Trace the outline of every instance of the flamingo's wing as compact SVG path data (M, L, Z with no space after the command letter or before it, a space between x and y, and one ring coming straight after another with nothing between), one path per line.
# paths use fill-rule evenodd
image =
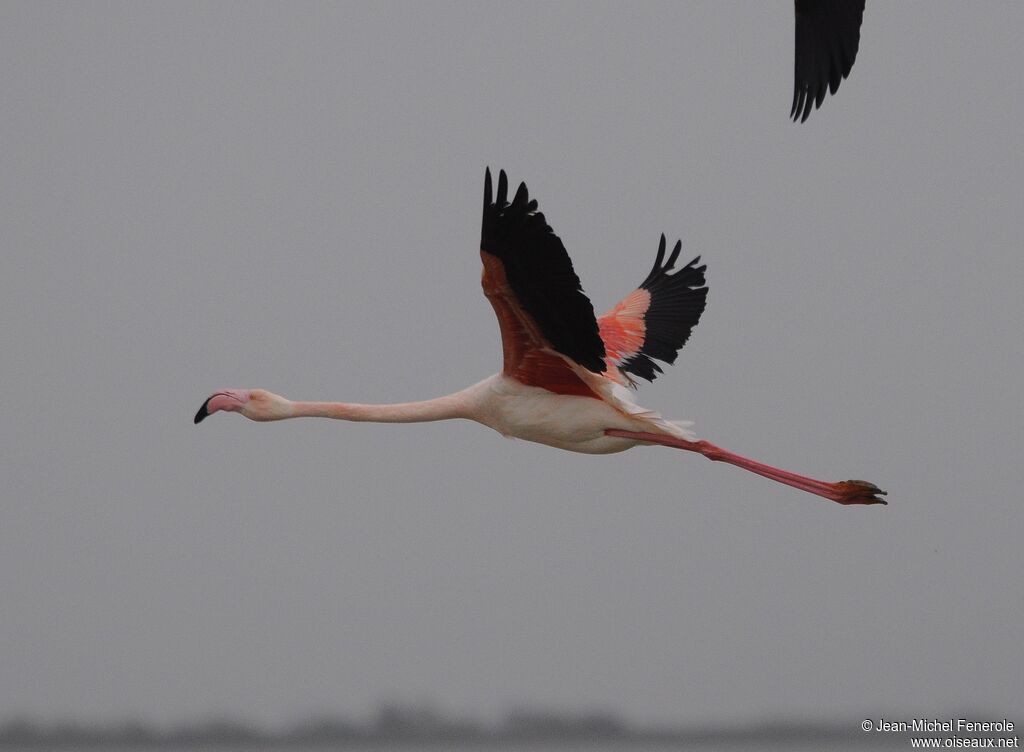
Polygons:
M605 352L591 303L584 293L564 246L537 209L537 200L530 200L525 183L520 185L510 204L507 199L507 179L504 171L500 171L496 196L492 199L491 175L488 168L485 178L481 247L483 266L482 286L497 315L502 337L505 374L529 385L540 386L562 393L593 394L576 374L566 358L595 373L603 373Z
M597 320L610 364L616 366L620 372L653 381L662 370L653 359L670 364L675 362L679 349L685 344L705 308L707 292L704 273L707 266L699 265L699 256L674 273L670 273L681 251L681 240L677 242L669 258L665 262L666 240L662 234L656 260L650 273L640 286Z
M843 78L847 77L855 61L858 50L865 0L795 0L795 73L794 94L791 116L794 120L806 121L813 106L819 108L828 90L834 95Z

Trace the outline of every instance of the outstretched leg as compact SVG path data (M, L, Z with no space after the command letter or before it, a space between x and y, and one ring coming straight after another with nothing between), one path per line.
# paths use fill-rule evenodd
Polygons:
M814 479L767 465L733 453L702 440L695 442L661 434L613 429L606 429L606 435L659 444L699 453L712 460L729 463L767 478L845 505L860 504L887 504L881 497L887 493L871 483L857 479L831 483Z

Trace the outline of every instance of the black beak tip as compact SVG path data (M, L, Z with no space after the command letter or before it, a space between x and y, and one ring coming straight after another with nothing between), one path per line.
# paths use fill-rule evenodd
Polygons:
M199 409L194 417L194 424L198 424L207 417L209 416L209 412L207 410L207 406L209 402L212 397L207 399Z

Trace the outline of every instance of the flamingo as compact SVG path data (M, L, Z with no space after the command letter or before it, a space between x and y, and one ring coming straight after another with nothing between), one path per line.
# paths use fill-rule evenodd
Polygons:
M813 104L816 109L821 106L827 91L835 94L843 78L848 76L855 61L858 50L865 0L795 0L795 17L794 96L790 115L793 120L807 121Z
M824 482L763 464L695 438L687 422L672 422L633 401L634 376L651 381L662 371L656 360L672 364L704 310L708 290L699 256L673 272L683 244L678 240L666 259L666 239L662 234L654 266L640 285L598 319L582 288L565 249L522 183L509 203L507 175L501 170L494 199L490 169L485 172L481 249L483 290L497 316L502 342L503 370L459 392L424 401L394 404L292 401L262 389L224 389L206 399L193 418L196 424L216 412L236 412L256 422L303 417L394 423L469 419L506 435L580 453L601 454L620 452L638 445L660 445L695 452L842 504L885 504L879 487L864 481Z

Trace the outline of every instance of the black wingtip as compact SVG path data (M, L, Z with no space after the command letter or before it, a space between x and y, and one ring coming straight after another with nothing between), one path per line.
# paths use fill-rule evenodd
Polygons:
M507 203L507 190L508 186L507 177L505 172L502 168L499 172L497 195L495 203L499 208L503 208Z
M667 263L666 263L664 268L666 271L674 268L675 263L679 256L681 251L682 245L681 238L676 243Z
M197 412L194 417L194 424L198 424L210 415L207 409L208 404L212 398L212 396L202 403L202 405Z
M809 90L798 90L794 97L794 105L791 114L792 121L802 123L806 122L810 115L814 102L814 96Z
M513 206L524 207L529 203L528 192L525 182L521 182L513 199L512 204Z
M821 108L827 94L835 95L840 87L842 80L848 77L856 61L866 0L795 0L794 93L790 116L794 122L806 123L812 111Z

